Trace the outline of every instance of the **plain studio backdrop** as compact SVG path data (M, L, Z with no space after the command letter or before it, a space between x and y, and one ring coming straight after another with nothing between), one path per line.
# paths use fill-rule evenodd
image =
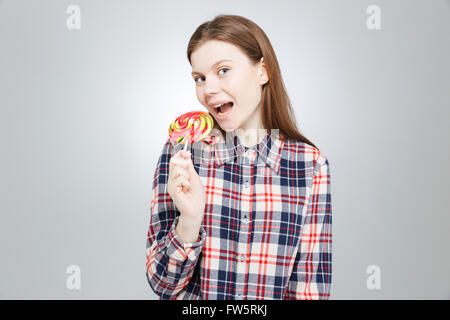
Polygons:
M331 299L450 299L449 183L450 179L450 43L450 1L389 1L385 0L307 1L105 1L30 1L0 1L0 178L1 184L0 219L0 299L156 299L145 277L145 246L150 214L154 170L171 122L179 115L188 111L205 109L197 100L186 51L189 39L196 27L219 14L238 14L253 20L266 32L276 52L300 130L320 148L330 161L333 210L333 267Z

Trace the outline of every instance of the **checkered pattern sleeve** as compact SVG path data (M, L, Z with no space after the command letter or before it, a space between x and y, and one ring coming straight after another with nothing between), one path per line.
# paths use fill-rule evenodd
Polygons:
M332 270L332 213L331 196L330 173L329 163L327 159L321 156L317 162L314 170L314 174L309 201L307 208L307 213L304 219L301 237L294 265L292 274L290 278L286 295L286 299L299 299L303 300L324 299L329 299L330 295L330 290Z
M178 293L188 285L192 277L193 272L201 253L204 241L205 235L204 229L201 230L198 242L186 244L180 240L175 231L175 228L178 221L179 213L167 191L167 184L169 173L169 166L171 154L173 147L170 141L167 141L159 158L154 175L153 186L153 198L151 204L151 214L146 247L146 275L149 283L154 292L162 299L176 299Z

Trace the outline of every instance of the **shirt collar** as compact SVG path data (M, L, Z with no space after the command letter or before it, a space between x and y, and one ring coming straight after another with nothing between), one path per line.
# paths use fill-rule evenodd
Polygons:
M203 143L210 146L211 150L214 150L212 159L216 167L232 161L236 157L245 153L245 148L236 132L236 131L227 132L225 139L220 130L211 130L215 133L211 133L203 139ZM279 174L280 170L281 157L281 153L284 144L284 140L280 138L279 131L280 130L272 129L271 133L267 133L260 143L249 148L256 151L258 156L276 173Z

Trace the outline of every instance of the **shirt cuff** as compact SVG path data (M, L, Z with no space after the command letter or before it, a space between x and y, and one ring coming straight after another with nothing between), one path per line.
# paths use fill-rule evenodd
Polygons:
M197 260L202 250L206 234L203 226L200 227L200 229L198 241L191 243L183 243L177 235L175 230L178 223L179 216L177 216L173 223L166 239L167 252L170 257L175 260L182 263L186 260L193 262Z

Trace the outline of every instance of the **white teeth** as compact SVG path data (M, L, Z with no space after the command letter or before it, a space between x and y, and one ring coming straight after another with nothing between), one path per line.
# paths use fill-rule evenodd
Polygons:
M218 105L214 107L216 109L224 105L225 104L227 103L223 103L223 104Z

